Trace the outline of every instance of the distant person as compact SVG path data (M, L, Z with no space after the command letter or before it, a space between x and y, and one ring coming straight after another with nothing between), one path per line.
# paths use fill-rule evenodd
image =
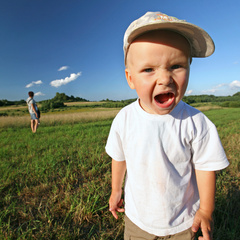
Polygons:
M219 138L216 127L203 113L183 102L182 99L187 88L192 57L206 57L211 55L215 48L211 37L201 28L185 21L157 12L147 12L146 14L132 23L125 32L124 41L125 72L128 83L131 89L135 89L138 95L138 100L122 109L113 121L106 146L106 151L112 158L112 190L109 202L109 209L114 217L118 218L117 212L125 212L125 229L124 240L135 239L162 239L185 240L193 239L200 227L204 236L198 239L212 240L212 214L214 210L215 187L216 183L215 171L226 168L229 164ZM123 208L122 186L125 175L125 199Z
M29 92L28 93L29 97L26 101L28 106L28 108L31 118L31 128L33 133L35 133L37 130L39 123L40 125L39 117L37 111L38 111L36 102L35 101L33 98L34 97L34 93L31 91Z

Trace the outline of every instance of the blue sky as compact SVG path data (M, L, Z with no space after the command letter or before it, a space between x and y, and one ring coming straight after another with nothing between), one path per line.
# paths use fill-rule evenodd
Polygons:
M211 57L200 59L194 59L191 67L190 80L186 95L212 94L218 96L232 95L240 90L240 0L203 0L199 1L187 0L96 0L1 0L0 5L0 99L17 100L26 99L28 91L34 91L36 101L53 98L57 92L84 98L92 101L106 99L120 100L137 97L135 91L129 88L125 79L122 45L123 37L125 30L132 21L149 11L159 11L178 18L186 20L203 28L210 34L216 45L215 53Z

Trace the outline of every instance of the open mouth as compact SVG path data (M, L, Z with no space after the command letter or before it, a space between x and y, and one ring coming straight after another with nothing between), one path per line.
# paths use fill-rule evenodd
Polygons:
M170 93L159 94L154 97L155 101L157 104L159 106L163 108L165 108L169 107L173 104L175 97L173 93L169 92Z

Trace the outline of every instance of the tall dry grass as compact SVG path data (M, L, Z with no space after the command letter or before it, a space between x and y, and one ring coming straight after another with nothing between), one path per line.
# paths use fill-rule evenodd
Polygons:
M112 118L119 112L119 109L103 109L101 110L97 109L92 111L86 112L58 113L46 114L42 114L40 120L41 124L45 126L49 126L61 124L72 124L80 122L86 122L91 121L102 120ZM26 127L30 125L30 117L31 116L28 115L24 116L6 116L0 117L0 128L9 127Z

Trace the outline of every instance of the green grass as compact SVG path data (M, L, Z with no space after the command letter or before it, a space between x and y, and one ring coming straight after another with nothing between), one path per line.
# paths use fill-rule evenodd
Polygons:
M1 210L0 221L1 233L0 237L10 239L101 239L108 239L107 235L116 236L116 223L111 219L108 210L108 200L110 192L110 160L104 152L104 147L111 122L110 120L90 123L39 128L38 134L32 134L29 128L15 128L1 129L0 164L0 190L1 198L0 202Z
M240 196L240 127L239 123L240 115L240 111L239 107L234 109L223 109L207 111L205 113L215 124L217 126L220 137L230 163L230 165L227 169L222 171L217 174L216 209L214 214L215 220L215 225L214 240L231 240L240 240L240 200L239 202Z
M111 119L92 122L87 122L50 126L44 125L39 128L37 134L33 134L29 127L14 127L0 128L0 235L0 239L107 239L123 239L123 225L122 216L119 221L115 221L108 210L108 201L111 189L111 175L110 168L111 160L106 154L104 149L111 123ZM217 109L204 112L216 125L231 166L217 174L217 185L214 240L238 240L240 235L240 202L239 175L240 166L239 162L240 138L239 122L240 116L240 109Z

